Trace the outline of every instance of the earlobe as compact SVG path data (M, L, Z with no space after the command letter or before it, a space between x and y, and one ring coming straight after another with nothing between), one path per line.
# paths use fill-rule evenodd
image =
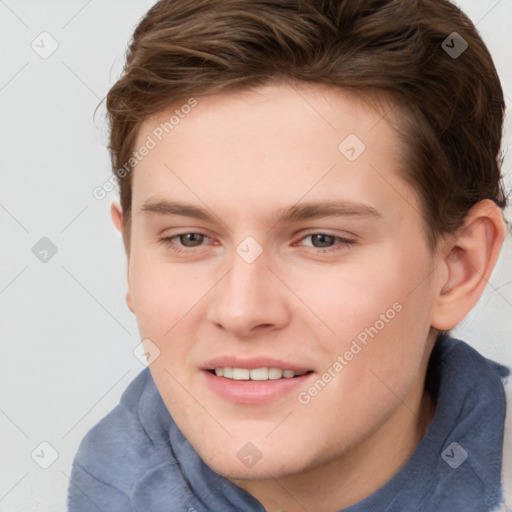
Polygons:
M123 215L121 207L118 203L113 202L111 205L111 217L115 227L122 235L123 229Z
M122 234L126 244L124 233L124 229L123 216L122 210L119 204L113 202L111 205L111 214L112 220L116 229ZM130 290L130 278L129 274L130 260L128 256L127 276L128 286L128 290L126 296L126 303L131 312L135 313L132 301Z
M440 264L444 267L443 280L438 284L439 290L433 306L431 321L432 328L446 331L452 329L461 322L478 301L489 279L496 262L506 234L506 228L501 211L495 203L489 200L483 200L476 204L469 212L463 225L446 245Z
M132 302L131 294L129 288L126 295L126 303L131 312L135 314L135 311Z

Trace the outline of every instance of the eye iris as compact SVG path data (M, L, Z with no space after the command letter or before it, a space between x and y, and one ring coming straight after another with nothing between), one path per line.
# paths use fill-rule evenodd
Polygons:
M330 235L321 234L311 235L312 242L315 247L330 247L335 240L335 237ZM320 243L316 244L315 241Z
M187 247L195 247L196 245L200 245L204 237L204 235L197 233L186 233L188 234L180 235L179 239L181 244Z

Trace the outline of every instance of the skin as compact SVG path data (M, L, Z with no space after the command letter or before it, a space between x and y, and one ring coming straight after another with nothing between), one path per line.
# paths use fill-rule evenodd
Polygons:
M207 465L260 500L266 510L331 512L356 503L389 480L406 463L435 413L435 405L423 388L426 368L437 330L454 328L476 303L495 264L506 231L500 210L487 200L477 204L468 215L465 224L454 237L443 237L437 253L430 252L423 227L419 198L400 175L402 160L397 136L381 113L347 92L325 86L277 83L249 91L200 97L194 110L135 167L133 178L132 220L128 253L128 306L135 313L142 338L150 338L161 352L149 369L176 423ZM243 357L267 355L307 367L313 371L299 391L307 390L351 345L353 340L397 302L402 308L308 404L299 403L296 390L263 404L235 404L219 396L206 385L202 365L210 358L228 354ZM337 200L362 203L377 210L378 215L337 215L277 224L272 212L298 204ZM180 200L208 210L211 220L144 210L143 205ZM364 142L366 150L351 163L337 148L351 132ZM248 235L254 238L263 250L260 256L249 264L235 250ZM173 111L174 106L145 121L139 132L137 147ZM246 467L236 455L248 441L258 448L262 458L252 467ZM120 231L124 230L120 206L112 205L112 218ZM202 233L189 248L186 237L162 240L182 233ZM310 236L324 233L332 237Z

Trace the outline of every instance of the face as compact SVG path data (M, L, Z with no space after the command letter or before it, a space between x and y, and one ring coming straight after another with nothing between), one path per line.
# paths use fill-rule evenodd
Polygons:
M425 362L428 358L435 264L425 238L418 199L400 175L401 158L398 138L382 114L346 92L323 86L273 84L250 91L197 98L197 105L147 155L134 170L128 301L137 318L141 336L161 352L149 367L173 419L205 462L220 474L235 479L252 479L301 473L348 456L391 424L398 425L403 403L421 393ZM138 148L173 114L174 108L145 121L138 136Z

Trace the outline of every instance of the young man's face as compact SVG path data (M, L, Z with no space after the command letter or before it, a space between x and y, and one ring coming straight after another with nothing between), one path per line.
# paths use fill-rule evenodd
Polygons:
M360 454L365 461L404 445L409 449L423 432L423 379L434 336L429 334L432 307L439 279L423 230L418 198L398 173L402 162L397 136L382 115L347 93L324 87L279 85L266 86L255 91L198 98L198 103L160 143L154 133L160 123L168 121L177 106L143 123L136 146L143 146L149 136L158 143L134 170L128 301L136 315L142 338L149 338L161 352L149 368L176 423L202 458L216 471L232 479L278 478L344 460L357 467ZM226 375L245 379L251 376L267 380L240 380L214 375L213 370L227 367Z

